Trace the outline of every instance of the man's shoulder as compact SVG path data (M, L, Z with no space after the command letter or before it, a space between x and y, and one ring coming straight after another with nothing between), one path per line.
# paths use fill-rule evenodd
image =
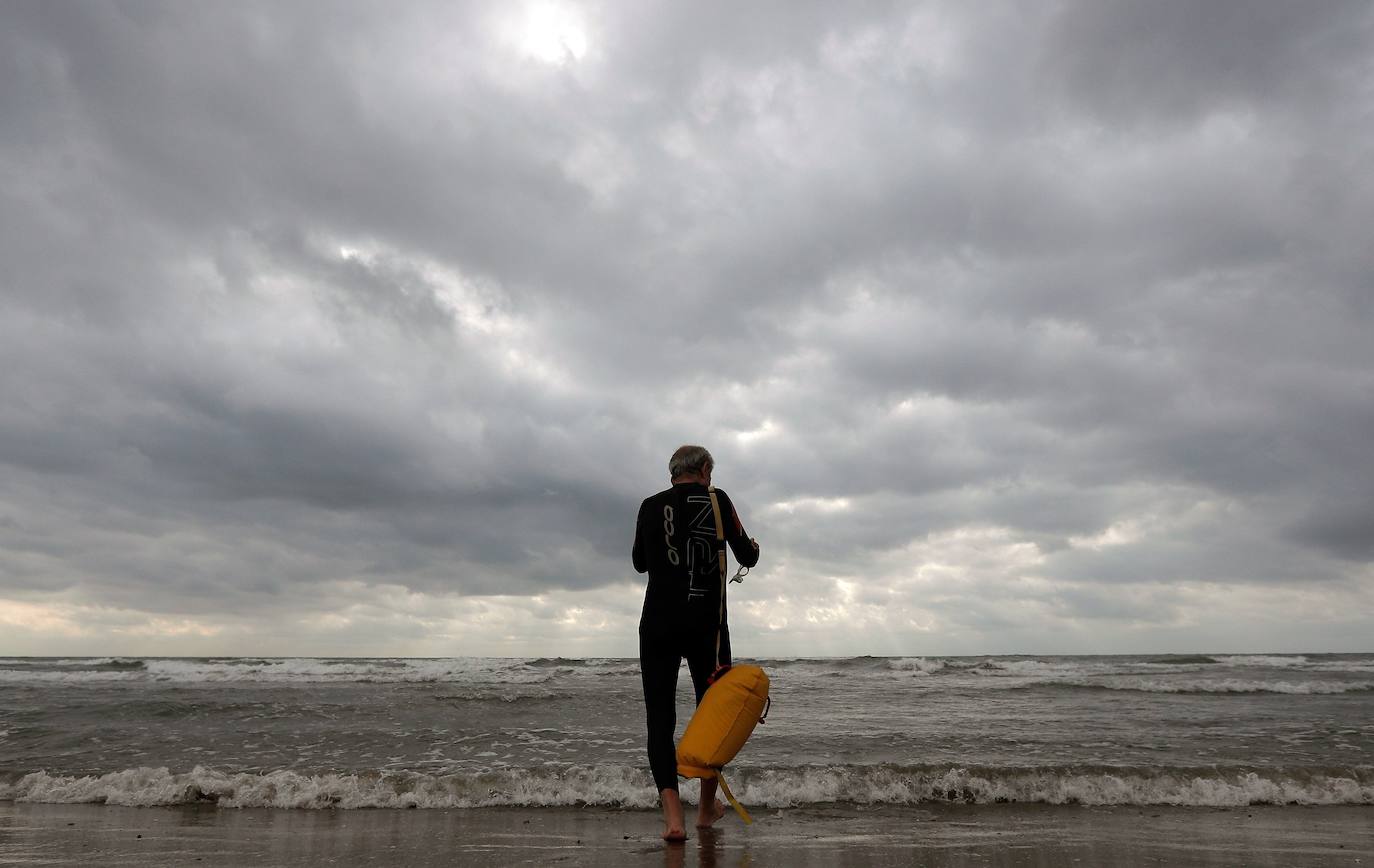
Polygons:
M641 508L662 500L666 498L672 494L673 489L670 488L656 493L647 497L642 501Z
M644 499L641 504L641 510L648 508L665 501L675 501L680 497L685 496L689 499L703 497L708 493L708 489L705 485L693 484L679 484L660 491ZM721 489L712 487L712 489L723 503L730 502L729 496Z

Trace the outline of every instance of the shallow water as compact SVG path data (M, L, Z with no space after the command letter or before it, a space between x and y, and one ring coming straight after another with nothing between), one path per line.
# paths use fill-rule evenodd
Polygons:
M0 658L0 799L123 804L215 803L240 806L317 807L568 805L649 806L655 798L644 763L642 699L635 660L459 659L60 659ZM1023 802L1107 804L1374 804L1374 655L848 658L761 661L772 678L773 710L731 769L731 784L747 804L780 807L822 803ZM679 729L692 712L685 667L680 677Z

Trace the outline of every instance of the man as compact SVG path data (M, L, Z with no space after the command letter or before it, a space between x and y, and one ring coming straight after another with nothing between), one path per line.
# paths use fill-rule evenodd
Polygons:
M676 687L681 660L686 657L698 704L706 692L709 680L718 667L730 665L731 657L725 600L724 543L717 538L717 520L739 564L752 568L759 560L759 543L748 537L728 495L710 486L714 462L709 452L701 446L685 445L676 450L669 462L671 487L645 500L640 507L632 556L636 571L649 574L640 627L640 660L647 718L649 762L662 805L666 841L686 840L683 810L679 799L674 742ZM716 780L703 779L696 827L706 829L724 814L724 805L715 798Z

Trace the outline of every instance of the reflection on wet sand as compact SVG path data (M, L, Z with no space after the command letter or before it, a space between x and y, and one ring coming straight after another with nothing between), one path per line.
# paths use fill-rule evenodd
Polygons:
M1055 868L1065 865L1169 865L1173 868L1223 868L1242 863L1251 866L1350 865L1352 855L1374 852L1374 813L1364 806L1290 808L1267 806L1219 809L1153 807L1099 808L1032 805L972 806L828 806L768 813L747 829L733 822L712 830L693 830L686 844L664 845L656 812L574 808L377 811L189 808L129 808L99 805L58 805L0 802L0 865L97 864L132 868L262 866L391 864L413 866L569 864L610 868L658 864L696 868L748 868L754 864L799 868L897 868L919 863L927 868Z
M746 868L752 864L751 855L747 849L740 852L727 854L722 834L715 829L698 830L697 841L684 844L666 845L664 850L665 868L686 868L691 865L697 868Z

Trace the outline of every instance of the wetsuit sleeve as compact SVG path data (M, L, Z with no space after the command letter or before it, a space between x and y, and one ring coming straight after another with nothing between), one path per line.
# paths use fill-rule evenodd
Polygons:
M643 523L644 505L641 504L636 523L636 528L632 551L632 562L637 572L644 573L648 570L647 554L643 540Z
M752 568L757 564L760 556L760 550L747 534L732 501L724 492L718 492L723 500L722 507L726 514L723 518L726 539L738 563L742 566Z

